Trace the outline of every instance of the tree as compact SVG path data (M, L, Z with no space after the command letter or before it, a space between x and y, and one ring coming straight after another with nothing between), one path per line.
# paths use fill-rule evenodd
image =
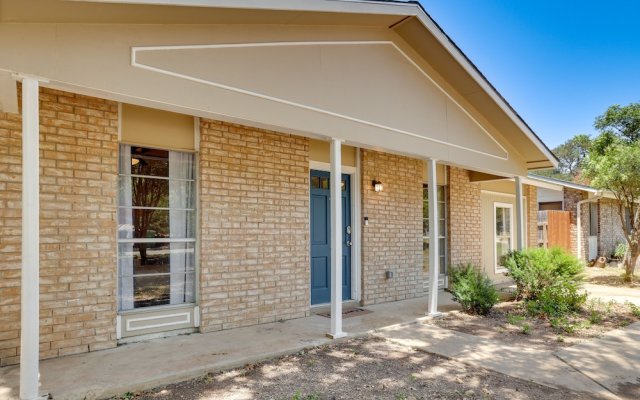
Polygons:
M625 282L632 282L636 264L640 255L640 208L638 203L640 199L640 104L636 103L625 107L621 107L617 105L611 106L603 115L598 117L594 125L602 133L594 140L584 164L584 173L591 181L591 185L599 189L611 191L617 200L617 211L628 246L628 251L624 261L625 267Z
M596 129L602 132L607 132L618 137L622 140L629 143L634 143L640 141L640 103L632 103L626 106L614 105L608 108L606 112L597 118L594 125Z
M537 172L541 175L568 181L575 181L579 179L581 174L583 160L586 158L591 144L591 138L585 134L578 134L552 150L559 160L558 168L551 170Z

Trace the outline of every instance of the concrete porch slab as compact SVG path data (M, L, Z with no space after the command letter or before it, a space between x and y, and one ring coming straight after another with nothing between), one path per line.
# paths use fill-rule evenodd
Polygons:
M330 319L314 315L309 317L204 334L193 334L124 345L112 349L45 360L40 363L41 385L42 391L51 393L56 400L63 399L73 400L103 398L193 378L212 372L234 368L250 363L299 351L305 348L332 343L325 335L329 330ZM374 312L365 315L344 319L343 326L349 337L361 336L386 326L413 322L426 319L427 299L423 297L414 299L363 307ZM0 400L19 400L19 366L0 367ZM445 311L456 308L448 293L440 292L440 308Z

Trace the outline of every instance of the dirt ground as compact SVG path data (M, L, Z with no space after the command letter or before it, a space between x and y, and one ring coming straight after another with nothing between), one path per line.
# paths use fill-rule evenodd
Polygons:
M162 387L136 394L129 393L117 399L156 400L216 399L235 400L255 399L296 400L387 399L397 400L422 399L502 399L506 400L535 399L591 399L592 397L563 390L557 390L520 380L497 373L469 366L450 360L373 338L351 339L341 344L325 346L241 369L206 376L202 378Z
M426 323L490 339L494 339L511 344L516 344L542 350L552 350L573 345L587 339L598 337L608 331L626 326L640 320L640 308L635 309L630 305L596 299L589 299L581 311L564 319L550 320L528 316L520 302L502 302L495 306L488 316L469 315L459 311L448 312L442 319L428 321Z

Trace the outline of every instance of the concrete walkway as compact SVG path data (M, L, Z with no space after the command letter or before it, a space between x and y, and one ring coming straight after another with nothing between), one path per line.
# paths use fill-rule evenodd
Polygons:
M578 392L583 392L603 398L640 399L640 323L636 323L623 330L616 330L608 333L602 338L561 350L556 354L503 343L426 324L417 324L401 327L391 327L384 329L375 334L392 342L449 358L475 366L489 369L510 376L557 388L561 387Z
M635 323L623 329L608 332L599 339L583 343L559 351L555 354L566 363L617 395L624 399L640 399L640 323Z
M299 351L305 348L331 343L324 335L329 329L330 319L315 315L310 317L205 334L194 334L125 345L112 349L42 361L40 366L42 391L51 393L55 400L66 399L96 399L149 388L201 376L207 373L234 368L253 362ZM373 313L344 319L344 330L352 337L364 335L382 327L425 319L427 304L426 297L365 307ZM18 400L19 370L18 366L0 368L0 400ZM445 311L457 308L447 293L441 291L439 309Z
M619 287L595 284L588 283L583 286L590 298L599 298L606 302L612 300L619 303L630 302L640 307L640 288Z

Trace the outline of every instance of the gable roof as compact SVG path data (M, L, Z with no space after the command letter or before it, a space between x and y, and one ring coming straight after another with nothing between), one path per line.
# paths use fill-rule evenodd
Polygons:
M489 120L503 136L508 137L530 170L554 167L558 163L556 157L532 129L417 1L389 0L77 0L73 1L31 0L0 0L0 22L85 23L199 23L319 25L353 25L383 27L394 31L402 39L415 49L420 56L434 66L438 73L467 99L469 104Z

